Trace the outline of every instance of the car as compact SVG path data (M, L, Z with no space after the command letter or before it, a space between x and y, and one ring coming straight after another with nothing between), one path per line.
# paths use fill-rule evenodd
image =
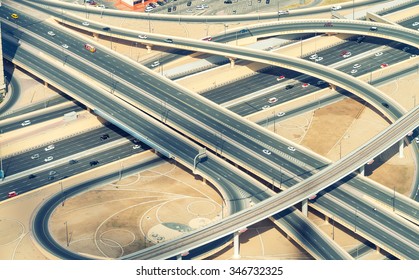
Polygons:
M382 103L382 104L385 108L389 108L389 105L386 103Z
M207 8L209 8L209 5L206 4L202 4L202 7Z
M141 148L141 145L135 144L137 145L133 145L132 148L133 149L137 149Z
M16 196L19 194L15 191L12 191L8 193L8 198L11 198Z
M104 134L100 136L101 141L102 140L105 140L109 138L110 138L109 134Z
M68 49L69 46L66 44L62 44L62 47L66 49Z
M266 0L266 4L270 4L270 0Z
M211 36L207 36L201 39L204 41L212 41L213 38Z
M33 155L32 154L31 159L38 159L40 156L38 153Z
M152 8L156 8L158 6L154 3L152 2L151 1L148 5L152 7Z
M16 13L12 13L11 16L13 19L18 19L19 17Z
M48 31L47 34L51 36L55 36L55 33L52 31Z
M201 5L197 5L196 8L196 10L202 10L205 8Z
M265 110L271 107L268 105L266 105L262 107L262 110Z
M103 4L101 4L96 7L98 7L103 9L108 8Z
M150 66L153 68L156 67L160 65L160 62L158 61L153 62Z
M31 121L30 120L26 120L20 124L22 125L20 126L26 126L31 124Z
M341 56L344 58L347 58L351 56L351 52L347 52Z
M147 39L147 35L141 34L137 36L139 37L137 38L143 39Z
M136 139L134 139L133 138L132 143L136 144L140 144L140 140Z
M365 36L360 36L358 37L357 37L356 41L357 43L361 43L365 38Z
M361 66L361 64L357 64L359 63L353 65L354 70L355 69L362 67Z
M49 173L49 175L53 175L57 174L57 172L53 170L52 169Z
M263 149L263 153L268 154L266 155L271 155L271 151L267 149Z
M385 68L389 66L387 63L383 63L379 66L382 68Z
M403 48L402 51L406 51L410 49L407 45L406 47Z
M169 43L173 43L173 39L168 38L164 40L164 42Z
M50 175L49 177L48 175L48 180L54 180L56 178L54 176Z
M318 57L313 60L316 62L323 60L323 57Z
M36 178L36 175L34 174L30 174L28 177L28 179L31 179Z
M376 31L379 29L377 27L373 26L372 28L371 26L369 30L372 31Z
M145 12L149 12L153 10L154 8L150 6L148 6L145 8Z
M374 207L373 210L376 211L377 211L377 208Z
M303 83L302 86L304 88L308 87L310 84L308 83Z
M324 27L333 27L333 23L331 22L326 22L325 24L324 22Z
M413 58L417 56L416 54L412 54L411 56L410 54L410 58Z
M275 97L272 97L268 99L268 103L272 103L271 104L276 102L279 100Z
M94 161L90 161L90 166L94 166L100 163L98 162L100 161L95 160Z
M88 26L91 24L88 22L82 22L82 25L84 26Z
M333 11L340 10L342 7L339 5L335 5L331 7L332 12Z
M289 13L289 11L287 10L280 10L282 11L278 11L278 15L280 16L281 15L288 15Z
M276 114L278 115L276 116L281 117L285 115L285 112L280 112Z
M415 140L416 143L419 144L419 137L416 137Z
M163 1L157 1L157 4L160 6L164 6L165 4L165 2Z
M70 165L78 163L78 161L73 159L69 161L69 163Z
M55 148L54 144L51 144L44 148L45 151L47 151L51 150Z
M293 88L295 86L293 85L287 85L285 88L285 90L288 90Z
M375 55L377 57L383 55L383 52L376 52Z
M418 26L419 24L419 22L416 22L412 23L412 26Z
M48 162L52 160L53 160L53 156L49 156L43 160L45 161L43 162Z
M225 4L232 4L233 3L232 0L225 0L224 3Z
M186 12L189 13L193 13L193 10L191 9L187 9Z
M192 1L188 1L187 4L188 8L190 5L191 7ZM231 1L232 0L230 0L230 1ZM225 3L225 2L224 1L224 3Z
M349 72L352 74L358 73L357 72L358 70L357 69L353 69Z
M316 84L318 85L322 85L326 83L325 81L321 80L319 80L319 82L318 80Z
M285 79L285 76L283 75L281 75L277 77L277 81L279 81Z
M167 11L170 13L172 10L172 8L170 7L168 7Z
M294 147L290 146L289 145L288 150L292 151L296 151L296 149Z
M312 60L316 59L318 56L317 54L314 54L310 56L309 59Z
M174 11L176 11L177 7L175 4L172 9Z

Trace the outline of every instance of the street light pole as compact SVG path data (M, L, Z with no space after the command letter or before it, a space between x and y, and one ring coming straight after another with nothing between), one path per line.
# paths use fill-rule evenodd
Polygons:
M66 243L67 247L69 247L69 243L68 228L67 221L64 222L65 226L66 238Z

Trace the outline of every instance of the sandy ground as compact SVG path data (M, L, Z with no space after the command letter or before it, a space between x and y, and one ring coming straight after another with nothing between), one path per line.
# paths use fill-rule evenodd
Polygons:
M53 235L60 244L66 246L68 241L69 249L101 258L115 258L153 244L176 237L184 231L189 231L220 219L221 207L221 199L217 191L197 180L188 172L175 164L166 163L157 167L104 186L98 187L66 200L64 205L57 208L50 223ZM276 124L274 132L333 160L345 155L389 125L382 117L365 105L350 99L346 99L337 103ZM45 200L61 188L57 183L0 203L0 259L55 259L38 247L31 234L31 220L33 211ZM311 257L287 237L269 221L265 220L252 226L241 237L241 259L311 259ZM404 194L409 192L414 170L409 148L405 148L405 158L399 159L392 149L376 160L376 164L366 172L369 177ZM380 88L409 109L413 104L413 95L419 102L419 93L414 90L419 85L417 73ZM308 215L324 232L332 237L344 248L350 250L362 242L345 229L336 224L332 225L324 220L323 215L313 211ZM23 83L24 94L17 106L25 106L36 101L41 102L52 94L46 87L15 71ZM238 78L259 67L256 63L232 69L217 70L204 79L209 83L201 85L193 80L186 84L191 89L195 90L208 88L213 78L217 80L225 76L225 71L231 71L229 77ZM114 42L112 48L136 60L141 60L159 53L147 54L146 48L118 44ZM198 37L207 26L201 25L192 31L179 25L171 31ZM86 173L64 182L65 188L88 177L106 172L104 169L95 169L94 174ZM231 259L233 255L232 247L228 246L208 259ZM319 41L304 44L304 51L308 53L321 45ZM380 259L384 257L378 252L374 251L363 258L370 259ZM134 163L147 155L140 155L140 158L127 159L124 166ZM107 169L118 170L120 163L112 163ZM92 125L100 125L95 118L86 117ZM63 125L54 128L58 134L67 129ZM298 55L298 51L290 49L286 51L288 55ZM34 143L40 144L46 138L41 136ZM156 32L160 32L157 26L149 26ZM110 41L100 41L110 46ZM223 30L223 26L218 26L219 32ZM121 26L129 23L121 21ZM273 130L273 126L266 128ZM407 92L416 94L403 94ZM24 142L20 145L28 145Z

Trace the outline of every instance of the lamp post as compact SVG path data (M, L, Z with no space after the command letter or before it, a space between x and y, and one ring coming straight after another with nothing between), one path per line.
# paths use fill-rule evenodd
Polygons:
M64 222L65 226L66 240L66 246L69 247L69 243L68 228L67 221Z

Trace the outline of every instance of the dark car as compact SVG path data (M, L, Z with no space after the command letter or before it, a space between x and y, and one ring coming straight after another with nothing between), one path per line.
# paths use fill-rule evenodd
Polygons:
M48 180L53 180L56 178L52 175L50 175L49 177L48 175Z
M167 39L165 39L164 42L171 43L173 43L173 40L169 38Z
M157 1L157 4L160 6L164 6L165 4L165 2L161 1Z
M168 7L167 11L170 13L172 10L172 8L170 7Z
M69 163L70 165L78 163L78 161L73 159L74 160L70 160Z
M225 0L224 3L225 4L232 4L232 0Z
M94 166L100 163L98 162L100 161L95 160L94 161L90 161L90 166Z
M284 88L287 90L291 89L295 86L293 85L288 85Z
M386 103L382 103L382 104L385 108L389 108L389 105Z
M192 2L193 1L188 1L187 4L187 6L191 6ZM231 1L232 0L230 0L230 1Z
M27 177L30 179L36 178L36 175L32 174L31 174Z
M105 140L109 138L110 138L109 134L103 134L100 138L102 139L100 140Z
M266 4L270 4L270 0L266 0Z

